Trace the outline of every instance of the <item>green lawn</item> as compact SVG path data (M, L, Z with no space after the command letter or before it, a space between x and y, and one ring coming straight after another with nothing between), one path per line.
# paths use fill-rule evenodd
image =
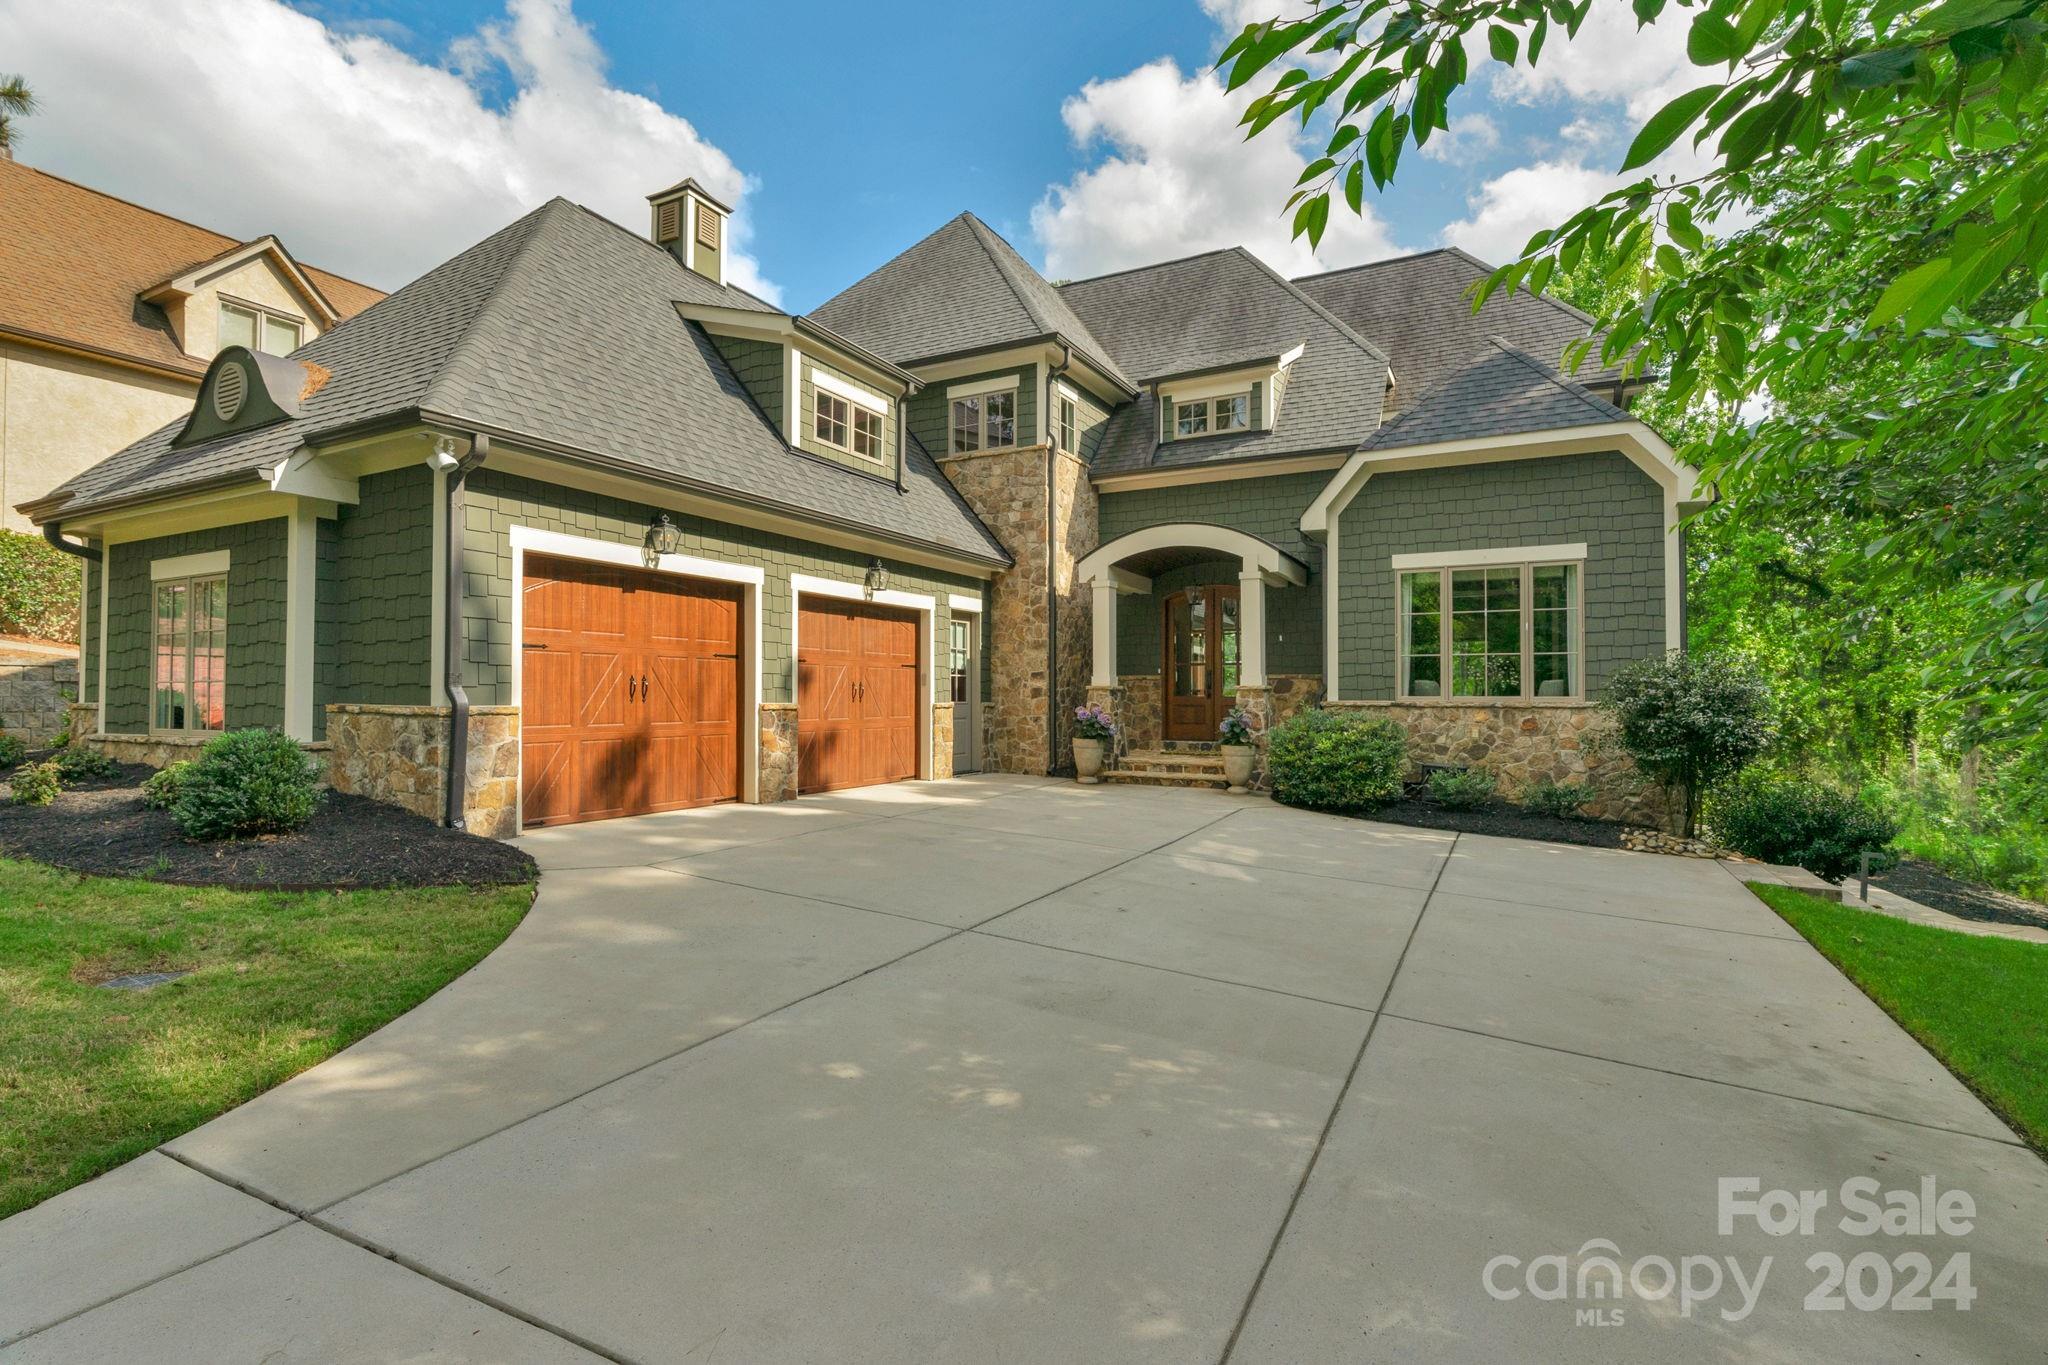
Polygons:
M2048 970L2048 945L1969 935L1825 902L1787 887L1751 881L1751 888L1958 1076L2037 1150L2048 1154Z
M425 999L501 943L531 904L531 887L295 893L226 891L77 876L28 862L0 859L0 1218L19 1211L142 1153L304 1070ZM96 983L127 972L181 969L192 975L145 991L103 989Z

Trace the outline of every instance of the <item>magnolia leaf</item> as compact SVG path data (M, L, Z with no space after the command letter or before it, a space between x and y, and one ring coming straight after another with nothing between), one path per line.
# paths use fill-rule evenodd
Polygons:
M1620 170L1626 172L1647 164L1670 147L1723 90L1719 84L1697 87L1669 102L1645 124L1631 145Z

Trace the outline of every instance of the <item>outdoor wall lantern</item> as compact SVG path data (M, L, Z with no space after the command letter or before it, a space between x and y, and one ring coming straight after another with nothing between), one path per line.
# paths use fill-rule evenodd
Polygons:
M886 591L888 586L888 572L879 558L873 558L866 571L863 584L865 596L868 600L873 600L877 594Z
M657 512L650 519L644 537L643 561L650 569L659 565L660 557L676 553L680 542L680 530L666 513Z

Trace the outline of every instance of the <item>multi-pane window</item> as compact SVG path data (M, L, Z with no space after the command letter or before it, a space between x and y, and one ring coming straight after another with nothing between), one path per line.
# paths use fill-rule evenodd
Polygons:
M217 731L224 728L224 697L226 662L226 580L224 576L157 581L154 585L153 692L151 727L156 730Z
M855 404L853 411L853 453L880 461L883 457L883 414Z
M1016 444L1016 390L1006 390L978 394L954 399L951 406L951 450L956 453L1005 448Z
M1078 453L1078 422L1077 403L1072 399L1062 397L1059 401L1056 430L1059 449L1069 453Z
M298 348L301 340L302 326L298 320L252 308L223 302L220 306L218 347L240 346L282 356Z
M1247 430L1250 423L1251 401L1249 392L1213 398L1176 402L1174 406L1174 434L1176 439L1202 435Z
M973 624L970 620L955 616L950 620L948 659L950 689L949 696L951 701L957 704L966 704L970 698L970 666L971 660L970 633Z
M1398 575L1400 685L1401 696L1489 699L1566 698L1580 696L1580 566L1576 563L1490 565L1404 571Z
M815 391L814 408L814 430L817 440L842 449L848 449L849 405L847 401L821 388Z

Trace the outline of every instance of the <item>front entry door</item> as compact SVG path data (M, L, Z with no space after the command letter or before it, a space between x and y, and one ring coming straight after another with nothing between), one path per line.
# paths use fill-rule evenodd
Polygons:
M1168 597L1164 610L1165 694L1164 737L1169 740L1216 741L1222 719L1237 688L1239 658L1238 645L1238 588L1218 585L1187 588Z

